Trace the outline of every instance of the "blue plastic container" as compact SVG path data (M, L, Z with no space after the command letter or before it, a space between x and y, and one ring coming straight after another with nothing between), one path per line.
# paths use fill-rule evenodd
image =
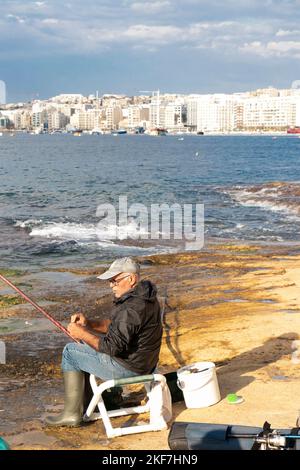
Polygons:
M8 444L7 444L5 440L0 437L0 450L8 450L10 449Z

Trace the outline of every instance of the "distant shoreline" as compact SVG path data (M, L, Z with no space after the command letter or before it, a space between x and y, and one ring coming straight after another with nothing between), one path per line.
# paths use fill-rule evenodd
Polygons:
M246 131L216 132L208 131L201 134L190 132L180 131L182 132L167 132L164 137L168 136L177 137L187 137L230 136L275 136L292 137L296 138L300 137L300 133L291 134L286 132L280 131L257 131L259 132L251 131ZM28 131L22 130L14 130L2 129L0 132L1 136L8 135L12 136L19 135L49 135L53 136L62 135L69 135L74 136L74 132L68 132L64 130L60 130L53 132L37 132L37 133L33 130ZM112 132L104 132L101 134L96 134L91 131L85 130L80 133L85 136L87 135L97 137L117 136ZM128 131L127 133L117 135L123 138L125 136L137 136L162 137L160 136L147 133L147 132L139 134L132 132Z

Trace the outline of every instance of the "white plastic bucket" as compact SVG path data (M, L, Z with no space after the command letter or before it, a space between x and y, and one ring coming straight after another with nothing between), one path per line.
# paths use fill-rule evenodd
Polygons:
M211 362L198 362L181 368L177 372L178 380L177 385L183 392L185 403L187 408L201 408L210 406L220 401L221 398L217 378L215 364Z

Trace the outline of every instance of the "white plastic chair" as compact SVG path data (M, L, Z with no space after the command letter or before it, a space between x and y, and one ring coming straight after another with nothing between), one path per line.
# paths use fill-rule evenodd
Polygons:
M114 379L106 381L98 385L95 376L90 374L90 383L94 394L87 409L83 418L84 421L93 421L98 419L102 419L106 432L108 438L143 432L156 431L167 429L167 425L166 421L163 417L163 402L157 404L157 387L163 389L166 385L166 378L160 374L153 374L120 379ZM123 408L109 411L106 409L102 394L105 390L118 386L129 385L131 384L144 384L148 399L145 405ZM113 417L125 416L135 414L147 413L150 412L150 423L143 425L136 425L124 427L113 428L111 421ZM95 407L98 407L99 413L94 413Z

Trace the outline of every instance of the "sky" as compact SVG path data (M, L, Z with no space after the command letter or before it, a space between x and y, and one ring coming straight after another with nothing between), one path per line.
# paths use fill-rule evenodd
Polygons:
M280 88L290 88L292 82L300 79L300 0L96 0L51 0L39 1L17 0L0 0L0 80L6 81L8 102L27 101L38 98L42 99L62 93L72 93L93 94L114 93L137 95L143 90L177 93L231 93L272 86Z

